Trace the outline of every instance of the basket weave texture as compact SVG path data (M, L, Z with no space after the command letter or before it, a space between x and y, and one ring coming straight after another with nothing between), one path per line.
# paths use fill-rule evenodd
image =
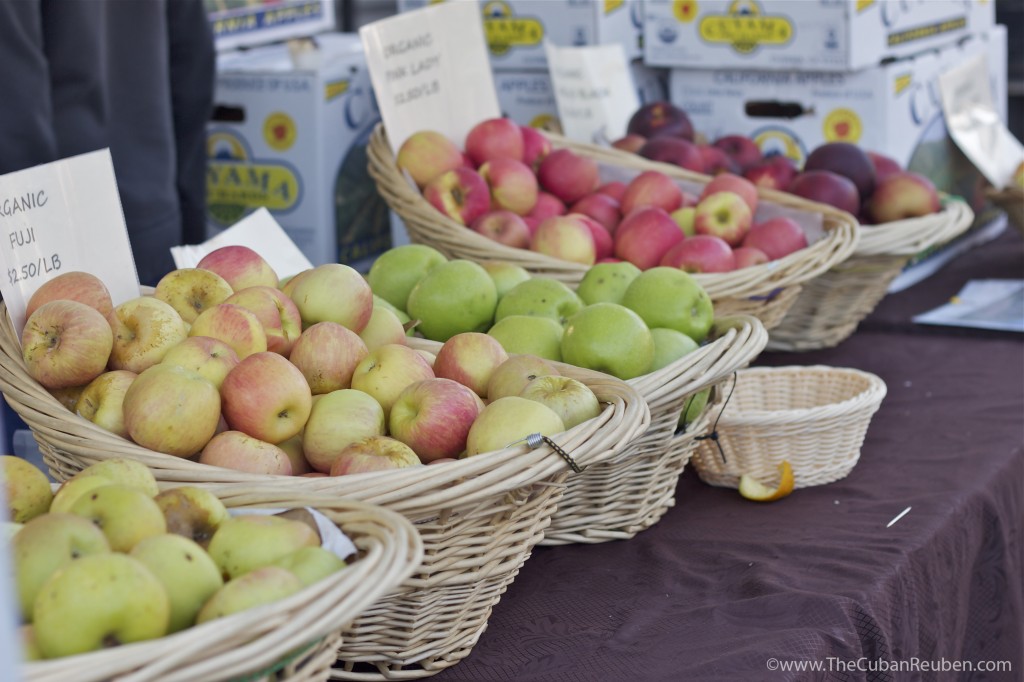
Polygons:
M760 200L787 208L822 215L825 236L804 249L772 262L725 273L694 275L715 303L718 315L746 314L757 316L768 329L781 321L797 292L784 293L816 277L852 255L857 239L856 220L847 213L785 193L760 189ZM589 268L528 250L505 246L472 231L441 214L410 184L397 166L383 127L378 124L368 146L369 170L381 195L404 222L412 241L432 246L450 258L462 258L481 262L500 261L519 265L537 276L550 277L575 287ZM549 133L554 148L568 148L605 166L623 170L634 175L646 170L659 170L679 182L704 185L712 178L668 164L655 162L618 150L575 142Z
M716 428L721 451L713 440L702 440L691 461L702 480L713 485L736 488L741 475L749 474L765 482L777 477L777 468L784 459L791 463L796 488L825 484L845 477L856 464L871 419L886 394L886 385L878 376L860 370L826 366L792 366L772 368L750 368L737 372L735 385L725 382L719 386L719 395L713 412L719 415Z
M151 469L162 488L183 485L214 486L227 505L271 501L290 506L310 495L326 495L377 504L400 513L415 523L425 546L425 559L414 574L364 612L347 631L338 657L348 665L331 673L340 679L414 679L438 672L466 657L482 631L493 607L543 534L565 488L568 466L547 444L534 450L523 445L442 465L338 477L316 478L258 475L209 466L149 450L108 432L68 411L28 375L9 316L2 313L5 322L0 329L0 386L9 404L29 425L53 477L62 481L94 462L120 457L138 460ZM559 371L589 385L606 406L601 415L553 438L582 467L611 458L648 428L651 416L644 400L624 381L564 364ZM354 663L369 664L371 671L355 670ZM268 501L268 485L275 496Z
M341 629L413 573L423 556L423 545L413 525L399 514L375 505L312 495L304 500L324 513L352 539L358 550L358 558L338 573L321 580L289 598L219 619L158 639L80 655L26 664L20 669L25 682L90 682L116 679L120 682L182 682L256 679L295 682L327 680L342 640ZM272 507L256 498L253 507Z
M886 295L889 286L913 256L931 247L945 242L964 232L973 222L974 214L964 201L952 200L937 214L872 226L859 226L861 236L854 255L822 275L806 283L782 322L772 329L768 346L771 350L800 351L832 347L847 339Z

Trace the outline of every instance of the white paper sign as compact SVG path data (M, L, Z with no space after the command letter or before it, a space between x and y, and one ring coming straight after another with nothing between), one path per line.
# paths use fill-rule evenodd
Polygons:
M545 45L553 88L563 131L568 138L586 142L606 143L624 137L629 119L639 107L639 98L622 44L614 44L578 47L559 47L548 42Z
M392 149L395 153L407 137L420 130L435 130L445 135L462 148L469 129L480 121L501 116L484 36L479 6L475 0L463 0L434 5L375 22L360 29L373 87Z
M1012 134L1001 119L994 105L990 85L988 64L985 55L980 56L940 75L939 82L943 111L950 136L964 153L994 187L1001 188L1008 186L1015 170L1024 159L1024 147Z
M115 305L140 295L139 283L121 206L109 150L105 149L0 176L0 287L13 323L19 332L24 326L27 300L42 284L63 273L84 270L96 276L107 286Z
M259 253L274 270L279 277L284 278L313 267L311 263L285 232L265 207L261 207L229 228L202 244L171 247L171 254L177 268L194 268L202 258L214 250L226 246L245 246Z

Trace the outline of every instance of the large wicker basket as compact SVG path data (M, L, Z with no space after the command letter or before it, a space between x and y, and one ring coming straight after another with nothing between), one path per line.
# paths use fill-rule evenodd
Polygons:
M966 203L960 200L949 200L941 212L933 215L872 226L859 226L861 237L853 256L835 266L828 272L806 283L781 324L772 329L768 347L773 350L802 351L836 346L849 337L885 296L889 286L913 256L935 245L948 241L965 231L973 222L974 214Z
M695 277L711 296L719 315L746 314L757 316L768 330L780 322L795 299L801 285L847 259L853 252L857 239L856 220L847 213L785 193L763 189L759 191L761 200L782 210L820 217L823 236L805 249L769 263L720 274L699 274ZM465 258L480 262L499 261L520 265L535 275L557 279L573 286L579 283L587 270L586 266L557 259L532 251L499 244L456 223L433 208L407 180L397 166L383 127L378 125L368 146L369 170L380 193L404 222L412 241L430 245L451 258ZM604 179L628 179L645 170L661 170L685 188L700 188L712 178L671 165L655 162L614 149L570 141L550 134L554 147L568 148L600 163Z
M717 416L717 440L702 440L691 461L702 480L713 485L736 488L741 475L748 474L767 482L777 475L777 467L785 459L791 464L796 488L825 484L845 477L856 464L870 421L886 394L886 385L878 376L861 370L826 366L792 366L744 369L738 372L734 385L728 382L721 383L712 413Z
M26 664L20 669L25 682L90 682L99 680L181 682L257 679L296 682L327 680L342 642L341 629L412 574L423 557L423 545L413 525L401 515L375 505L323 496L309 496L292 502L317 508L338 525L354 541L360 555L344 570L318 582L292 597L201 625L158 639L80 655ZM273 498L262 501L256 495L251 506L264 507L278 506Z
M228 504L250 504L249 489L259 486L263 502L267 485L272 485L280 504L291 504L311 494L331 495L374 503L399 512L415 523L425 543L425 559L416 573L360 617L347 632L338 657L347 664L332 674L343 679L409 679L436 673L467 656L488 621L489 613L543 535L564 489L569 466L552 448L519 446L442 465L340 477L314 478L255 475L206 465L151 451L110 433L68 411L27 374L9 317L0 312L6 322L0 330L0 385L10 406L28 423L54 477L62 481L93 462L123 456L147 464L163 487L187 484L214 485ZM587 383L607 406L601 415L553 438L582 467L612 458L647 429L651 415L643 399L626 383L598 373L562 365L561 372Z

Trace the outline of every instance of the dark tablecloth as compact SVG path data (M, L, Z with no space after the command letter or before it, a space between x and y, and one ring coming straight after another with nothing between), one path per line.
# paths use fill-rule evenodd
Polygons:
M884 300L856 334L837 348L803 354L765 353L755 365L818 364L857 367L880 375L888 384L888 395L872 421L858 466L841 482L797 491L772 505L745 501L734 491L704 485L690 468L679 480L676 505L658 524L628 542L537 548L492 614L489 626L469 658L433 678L439 681L539 681L596 682L704 680L1024 680L1024 342L1019 335L914 325L909 317L947 301L970 278L1024 278L1024 243L1010 228L1000 238L961 257L924 282ZM952 669L961 662L1009 661L1012 671L965 673ZM770 670L775 662L816 661L820 671ZM888 529L886 524L909 505L912 511ZM923 672L926 664L946 671Z

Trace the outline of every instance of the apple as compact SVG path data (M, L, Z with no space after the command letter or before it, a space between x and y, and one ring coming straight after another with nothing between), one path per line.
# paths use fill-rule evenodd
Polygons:
M239 245L231 245L218 248L203 257L195 267L214 272L222 277L230 285L233 292L237 292L252 286L268 286L276 288L280 285L277 273L254 249Z
M466 332L454 336L444 343L437 354L433 369L435 377L451 379L469 388L482 398L486 396L487 384L494 369L508 359L508 355L501 343L490 335L477 332Z
M596 247L591 230L586 224L569 215L549 218L540 223L531 241L530 248L535 251L559 259L591 266L596 261Z
M750 246L742 246L733 250L735 269L739 269L763 264L769 262L768 256L760 249Z
M484 214L475 220L470 227L474 231L498 243L515 248L529 248L531 237L531 231L522 217L509 210L494 210Z
M522 161L524 157L524 137L521 127L509 118L495 118L485 120L473 126L468 133L465 142L465 151L476 167L494 159L504 158Z
M781 155L772 155L759 162L745 168L742 175L758 187L785 191L798 172L798 168L793 160Z
M633 281L624 295L622 304L636 313L651 328L669 328L682 332L699 343L704 341L712 327L714 311L710 297L694 278L679 269L667 267L658 267L644 272Z
M229 372L221 387L223 415L231 428L268 443L279 443L299 433L310 414L312 401L310 388L302 372L293 364L278 354L263 351L245 358Z
M82 271L73 271L60 274L40 285L30 297L26 305L25 318L30 317L39 307L48 302L58 300L70 300L82 303L96 310L106 319L111 315L114 306L108 289L96 275Z
M685 334L674 329L658 328L652 328L651 333L654 341L655 349L654 359L651 368L651 372L659 370L667 366L698 348L698 343Z
M334 553L322 547L304 547L275 561L272 565L286 569L297 577L305 588L345 568L347 564Z
M227 374L240 361L237 354L226 342L207 336L191 336L169 349L159 364L178 366L197 373L212 383L218 390Z
M497 297L499 301L513 288L520 283L531 278L530 273L523 267L509 263L491 261L482 263L481 265L491 278L495 285L496 289Z
M674 211L669 215L676 223L686 237L693 237L696 233L694 225L696 210L696 206L685 206Z
M4 519L17 523L24 523L47 512L54 498L47 475L28 461L18 457L0 454L0 477L4 485L5 514L0 514L0 520Z
M520 442L527 436L536 433L547 436L552 436L567 430L559 415L546 405L536 401L517 396L509 396L498 399L485 407L470 429L466 441L466 455L471 456L504 449Z
M300 433L276 445L283 451L284 451L290 462L293 476L300 476L312 472L312 467L306 459L302 447L302 434Z
M294 343L302 332L302 320L299 310L292 300L279 289L261 286L247 288L228 297L223 303L237 305L250 311L255 315L263 327L267 342L267 350L288 357Z
M124 421L122 406L125 394L137 375L126 370L114 370L102 374L88 384L81 394L75 410L78 415L117 435L127 438L128 434Z
M598 416L601 412L601 407L597 397L587 385L573 378L557 375L549 375L536 378L526 385L520 393L520 397L538 402L548 407L559 416L566 430Z
M700 152L703 166L703 173L714 176L725 173L728 174L737 174L741 172L740 166L727 154L722 150L716 147L706 144L698 144L698 151Z
M645 374L649 371L654 355L654 344L649 330L643 319L633 311L619 304L604 302L588 306L570 318L562 342L562 357L565 362L581 367L607 373L624 380Z
M485 331L491 325L497 303L497 291L493 281L481 266L469 260L455 259L439 265L415 285L408 298L407 311L411 317L420 321L418 329L426 338L443 342L455 334L468 331Z
M337 476L388 470L422 465L417 455L410 447L395 439L384 436L371 436L350 444L341 450L330 469L330 476Z
M713 146L723 151L743 170L752 166L762 160L763 156L759 146L751 138L741 135L727 135L714 140Z
M127 552L142 539L167 532L165 519L161 510L152 497L137 489L121 484L113 484L106 486L98 487L79 497L71 507L70 513L85 518L100 528L110 544L111 550L117 552Z
M828 171L806 171L797 175L787 186L786 191L809 200L827 204L852 214L856 215L859 211L861 200L856 185L849 179L841 175Z
M74 412L78 399L85 385L54 389L47 389L47 392L51 395L64 407L70 411Z
M196 623L201 624L286 598L300 591L304 587L299 578L287 570L278 566L265 566L228 582L205 603L196 618Z
M39 650L45 658L58 658L161 637L166 634L169 622L170 607L165 588L146 566L132 557L116 552L88 556L72 561L45 582L34 605L34 630Z
M103 460L90 465L74 476L71 480L81 477L92 476L98 476L108 479L113 482L135 488L145 493L150 497L154 497L160 492L154 473L145 465L135 460L122 458L112 458Z
M634 178L627 186L621 202L621 211L623 215L628 216L637 208L654 207L660 208L670 213L682 205L682 192L678 185L666 175L659 171L644 171Z
M669 137L658 137L649 140L638 152L640 156L658 162L668 163L700 173L704 173L704 164L703 157L697 145L684 139Z
M601 185L595 190L596 193L600 193L611 197L620 203L625 193L626 183L619 181L612 181Z
M206 310L195 319L189 331L189 336L205 336L224 341L236 354L240 361L253 354L267 351L267 338L266 333L258 317L251 311L239 305L223 303Z
M707 235L721 238L730 246L738 246L749 231L753 221L753 213L744 198L733 191L718 191L703 198L697 206L694 216L694 229L697 235Z
M510 315L501 319L488 331L488 335L494 338L508 354L528 354L555 361L561 361L561 342L564 330L559 322L551 318L523 315Z
M527 215L527 217L536 219L538 224L547 218L557 216L564 215L568 212L565 203L560 199L554 195L543 191L539 191L536 203L534 207Z
M22 357L29 375L45 388L56 389L85 385L103 372L111 355L113 340L110 325L97 310L83 303L69 300L55 300L41 305L28 319L22 332Z
M381 405L370 395L362 391L353 389L343 389L323 395L314 405L302 435L302 447L306 459L315 470L325 473L329 472L339 454L350 444L371 436L385 435L385 413Z
M350 387L353 373L357 365L365 359L370 351L361 337L352 331L335 322L319 322L307 328L300 336L293 346L289 359L299 370L304 377L312 394L317 395Z
M684 234L667 212L660 208L651 207L638 209L626 217L616 230L614 249L615 256L631 263L641 270L656 266L664 254L684 238Z
M30 625L22 625L19 629L18 637L21 650L21 662L31 662L45 660L39 648L36 640L34 626Z
M298 282L292 292L291 297L300 313L303 325L308 327L319 322L328 321L341 324L357 334L361 332L369 321L373 306L373 292L370 286L358 271L346 264L328 263L315 268Z
M406 344L406 331L402 323L394 313L384 308L375 306L371 315L370 320L359 336L369 352L387 344Z
M163 513L167 527L167 532L185 537L205 548L220 525L231 516L220 499L207 489L193 486L183 486L162 491L153 498Z
M892 175L902 172L904 170L899 163L890 157L871 151L866 151L867 156L871 161L874 169L876 186L881 184Z
M240 431L229 430L216 434L203 448L198 461L203 464L250 473L287 476L292 475L291 461L283 450L275 445L249 436Z
M573 204L570 209L570 213L585 215L600 224L608 233L613 233L621 219L620 202L608 194L595 192L585 196Z
M125 426L131 439L143 447L179 457L189 457L199 452L215 433L221 412L221 399L216 387L198 373L178 366L158 364L140 373L125 393L122 405Z
M935 186L928 178L914 172L901 172L891 176L877 186L867 203L867 212L875 223L883 223L928 215L941 210L941 204Z
M55 493L49 510L50 514L58 514L69 513L75 501L85 493L95 488L113 484L115 481L99 475L85 475L81 471L73 477L62 483Z
M577 288L577 293L580 299L587 305L600 302L606 302L619 303L627 287L641 272L639 268L627 261L615 263L602 263L589 268Z
M373 306L375 310L378 308L382 308L392 313L400 322L404 326L412 320L405 311L393 305L384 299L375 294L373 298ZM406 335L412 335L412 331L410 328L406 333Z
M144 539L133 547L129 556L143 564L162 584L168 597L169 609L168 633L178 632L192 626L199 611L208 599L224 585L220 570L211 557L195 542L179 535L165 534Z
M568 205L593 192L598 186L600 181L598 164L593 160L577 154L567 149L559 149L550 153L539 166L537 175L541 187Z
M91 522L79 516L63 513L41 514L28 521L10 542L10 553L22 621L28 623L33 621L34 604L42 586L55 572L72 561L91 555L110 552L110 545L102 531Z
M857 145L845 142L831 142L820 145L809 154L804 163L804 172L817 171L829 171L850 179L856 187L859 197L866 198L870 196L874 190L876 181L875 167L871 159L866 152Z
M661 261L660 266L679 269L689 273L718 273L729 272L736 269L735 255L729 244L717 236L703 235L697 235L687 238L677 244L667 252Z
M440 175L463 165L463 154L456 144L439 132L431 130L421 130L410 135L400 146L396 158L396 165L409 174L420 189L431 180Z
M614 241L611 233L602 225L588 216L577 214L569 214L567 217L582 223L589 231L593 241L595 250L595 262L604 258L610 257L614 248Z
M808 243L806 235L799 223L789 217L776 217L757 224L753 226L743 242L743 246L756 249L763 253L770 260L775 260L806 247Z
M704 410L708 402L710 396L711 388L709 387L695 394L688 396L678 422L678 428L685 430L690 424L697 419Z
M479 217L491 209L490 190L486 181L478 172L469 168L461 167L442 174L428 183L423 190L424 198L441 213L461 225L470 225Z
M392 407L389 419L390 432L393 437L411 447L423 462L428 463L434 459L458 456L466 447L466 441L470 428L480 413L483 403L472 390L450 379L435 378L418 382L407 387L398 398Z
M635 154L647 141L646 137L633 133L629 133L611 142L611 147L630 153Z
M299 272L294 275L281 279L279 283L278 289L287 296L291 297L291 293L300 280L314 269L312 267Z
M520 283L507 293L498 304L495 316L498 321L513 315L523 315L547 317L564 324L568 318L583 308L583 302L575 292L563 283L553 279L537 277Z
M740 196L748 206L752 215L756 213L758 205L758 189L750 180L738 175L728 173L718 175L711 180L703 189L698 199L698 203L713 194L724 191L732 192Z
M403 344L386 344L369 353L354 369L350 387L372 396L381 406L386 417L399 394L409 385L418 381L434 377L435 373L431 366L421 354Z
M234 293L229 283L213 271L196 268L183 268L171 271L158 281L154 293L156 298L169 304L181 317L186 322L191 324L201 312L224 301Z
M627 125L627 133L640 135L647 138L659 136L675 137L690 141L694 140L694 129L689 117L685 111L669 102L659 101L645 104L638 109L631 117Z
M207 551L226 579L234 579L271 564L275 561L303 547L320 546L321 540L316 530L302 521L290 519L274 515L244 514L228 518L222 523L211 539Z
M4 520L0 522L0 540L9 543L12 538L24 527L24 524L12 522L13 521Z
M520 130L523 137L523 150L522 161L534 171L552 150L551 142L543 133L534 127L521 125Z
M556 367L544 359L534 355L533 354L512 355L493 372L487 388L487 399L492 402L500 398L508 396L518 396L524 387L538 377L544 376L561 375Z
M477 171L490 187L491 197L491 206L496 209L505 209L519 215L526 215L532 210L536 203L538 191L538 180L532 169L521 161L510 158L496 158L484 163Z
M414 286L429 272L438 265L447 262L447 258L434 248L420 244L408 244L389 249L376 258L366 277L373 293L405 313L408 296Z
M436 360L436 355L428 350L422 349L415 349L418 354L426 361L431 368L433 368L434 363Z

